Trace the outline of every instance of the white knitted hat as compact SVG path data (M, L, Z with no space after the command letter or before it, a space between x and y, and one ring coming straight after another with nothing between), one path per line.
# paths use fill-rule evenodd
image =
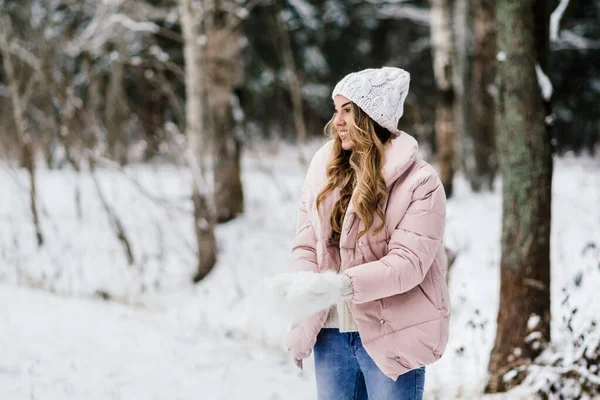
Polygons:
M403 114L404 102L409 90L410 74L405 70L394 67L383 67L378 69L366 69L347 75L337 83L332 93L332 100L337 95L341 95L349 99L358 106L377 123L388 130L393 134L401 134L396 125Z

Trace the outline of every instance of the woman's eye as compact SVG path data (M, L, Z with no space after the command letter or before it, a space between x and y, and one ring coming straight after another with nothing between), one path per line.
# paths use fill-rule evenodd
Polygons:
M348 108L344 110L346 113L350 113L352 111L350 110L352 109Z

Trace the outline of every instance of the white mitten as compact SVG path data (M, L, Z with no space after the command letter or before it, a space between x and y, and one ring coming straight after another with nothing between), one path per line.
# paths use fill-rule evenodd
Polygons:
M353 294L351 282L348 276L344 274L337 274L333 272L317 273L306 271L300 271L291 273L282 273L268 280L265 285L265 289L269 291L276 310L285 317L293 322L297 322L331 306L343 300L352 298Z

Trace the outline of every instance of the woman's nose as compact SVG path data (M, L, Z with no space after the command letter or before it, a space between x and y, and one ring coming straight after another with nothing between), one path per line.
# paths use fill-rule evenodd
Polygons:
M336 113L334 119L334 125L339 126L343 125L343 117L342 119L340 113Z

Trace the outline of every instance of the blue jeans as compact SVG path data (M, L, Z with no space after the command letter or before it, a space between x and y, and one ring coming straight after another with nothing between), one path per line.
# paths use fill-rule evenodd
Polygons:
M324 328L319 333L314 347L315 369L318 400L422 400L424 388L425 372L424 367L413 370L399 376L396 382L384 375L364 349L358 332L340 333L338 329Z

